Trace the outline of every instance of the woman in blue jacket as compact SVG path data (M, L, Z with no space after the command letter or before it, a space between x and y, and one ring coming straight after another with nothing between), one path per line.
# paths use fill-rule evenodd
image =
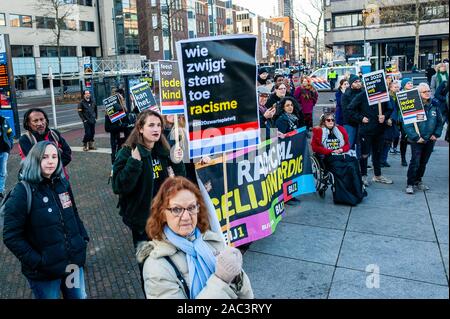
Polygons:
M72 192L69 183L64 178L61 156L57 148L51 141L41 141L34 145L22 164L22 181L16 185L6 202L4 208L5 215L3 237L5 245L18 258L22 265L22 271L27 279L35 297L39 299L59 299L61 291L64 298L73 299L82 299L86 297L83 267L86 259L86 247L89 240L85 227L79 217ZM28 206L28 193L25 185L30 186L31 206Z

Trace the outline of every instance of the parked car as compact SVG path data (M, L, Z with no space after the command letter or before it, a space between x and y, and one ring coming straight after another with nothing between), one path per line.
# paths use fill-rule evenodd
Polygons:
M328 81L328 74L331 67L326 67L315 70L310 76L314 86L318 91L322 91L331 90L330 84ZM338 76L337 84L341 78L345 76L347 77L351 74L357 74L359 70L357 66L344 66L340 67L332 67L336 72Z

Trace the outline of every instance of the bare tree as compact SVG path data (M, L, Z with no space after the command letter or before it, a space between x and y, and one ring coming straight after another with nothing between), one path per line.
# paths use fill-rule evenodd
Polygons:
M306 18L304 22L296 16L295 13L293 15L296 21L302 25L306 32L311 38L313 43L314 53L314 61L313 65L316 66L319 60L319 38L323 29L322 23L324 12L323 4L323 0L310 0L310 4L313 9L314 13L308 13L305 9L301 7L300 9L303 14Z
M385 0L379 8L380 24L405 24L414 26L415 32L415 41L414 60L413 64L418 67L419 61L420 27L423 25L428 23L432 20L440 18L448 19L449 7L448 0L438 0L423 2L419 0L415 0L406 5L395 4L395 2Z
M62 74L61 51L61 43L64 35L63 31L68 29L67 21L68 23L68 17L72 14L73 6L66 0L43 0L38 2L40 3L34 6L37 12L42 12L42 16L46 18L53 19L54 23L50 27L52 31L54 37L51 43L56 45L57 51L58 63L59 69L60 91L61 97L65 96L64 95L64 88Z
M183 13L184 15L186 11L185 2L182 0L161 0L161 23L157 29L162 31L163 35L167 35L169 44L169 60L171 60L173 56L173 25L177 23L175 18L181 18ZM185 21L183 19L179 21Z

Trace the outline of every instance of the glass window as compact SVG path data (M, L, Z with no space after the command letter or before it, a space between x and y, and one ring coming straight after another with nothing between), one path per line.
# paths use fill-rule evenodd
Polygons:
M159 47L159 36L153 36L153 39L154 51L158 51L160 50Z
M80 20L80 31L85 31L94 32L94 22L88 21L84 21Z
M76 20L67 20L66 22L67 30L73 30L73 31L77 30Z
M33 47L31 46L13 45L11 47L11 53L12 57L33 57Z
M331 31L331 20L329 19L325 19L325 32L327 32Z
M151 0L151 6L156 6L156 0Z
M311 75L311 77L315 77L323 79L326 79L327 72L326 69L320 69L316 71Z
M54 29L55 27L55 19L53 18L36 16L35 18L36 22L36 26L37 28L50 29Z
M4 13L0 13L0 26L6 26L6 20L5 15Z
M40 46L40 56L43 57L56 57L58 56L57 47L55 46ZM61 56L64 57L72 56L76 56L76 47L74 46L61 46L60 49Z
M80 5L88 6L92 6L92 0L79 0L76 2Z
M30 28L33 27L31 16L24 16L15 14L11 14L10 13L9 18L11 22L11 26L14 27Z
M153 13L152 16L152 25L153 29L157 29L158 27L158 15L155 13Z

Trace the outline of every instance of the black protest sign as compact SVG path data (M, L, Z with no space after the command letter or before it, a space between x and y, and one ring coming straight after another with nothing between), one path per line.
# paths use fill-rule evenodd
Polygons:
M396 93L397 97L397 101L402 115L404 124L409 124L427 120L426 119L426 115L420 95L420 94L417 88L411 90L403 91Z
M111 122L113 123L117 121L126 116L124 109L120 103L119 97L117 94L104 99L103 100L103 104L105 108L107 114Z
M174 114L184 114L185 110L184 106L184 102L182 92L178 61L159 61L160 83L160 95L161 113L165 115Z
M258 144L259 140L259 128L258 107L256 93L256 61L255 57L256 49L256 36L224 36L177 41L177 52L180 68L180 73L186 108L185 113L188 124L190 158L197 157L235 150Z
M389 75L393 73L393 69L392 62L386 61L385 64L385 69L386 75Z
M363 75L363 79L366 93L368 99L369 105L377 104L379 102L385 102L389 101L389 97L388 90L386 83L384 70L379 70L374 72L368 73Z
M139 112L141 112L147 109L151 109L155 111L159 112L159 109L150 88L149 84L146 82L142 82L130 88L131 93L136 107L138 108Z

